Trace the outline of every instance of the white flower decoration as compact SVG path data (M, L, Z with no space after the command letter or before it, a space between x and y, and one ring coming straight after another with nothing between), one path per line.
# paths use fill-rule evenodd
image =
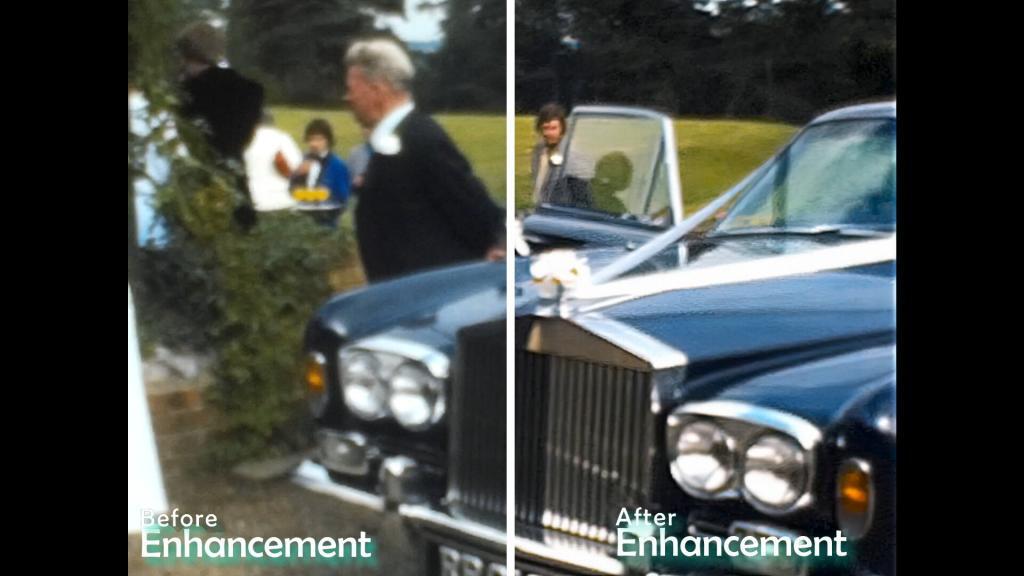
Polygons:
M375 152L384 155L389 156L398 154L401 150L402 147L400 138L395 134L387 134L376 138L371 138L371 146Z
M551 164L555 166L559 166L563 164L564 159L561 153L556 152L550 155L549 160Z
M573 250L552 250L538 256L530 266L530 270L534 285L536 285L540 297L546 299L558 299L566 291L572 290L590 283L590 270L585 258L579 258Z

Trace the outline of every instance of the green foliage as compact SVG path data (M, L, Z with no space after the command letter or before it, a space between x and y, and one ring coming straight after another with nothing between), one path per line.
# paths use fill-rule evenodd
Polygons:
M161 211L171 224L172 240L166 251L153 253L156 265L143 268L158 273L145 280L144 296L154 296L148 303L146 317L161 317L165 335L177 345L208 347L215 353L213 400L223 414L217 443L212 447L215 458L227 462L295 447L295 417L303 412L298 377L301 367L301 342L304 326L318 306L331 292L327 274L351 257L351 234L344 230L330 231L313 223L307 215L292 213L262 213L255 228L243 233L232 220L236 194L229 184L234 181L204 166L179 160L173 169L171 182L161 192Z
M228 460L273 450L293 448L296 441L294 419L303 412L301 390L297 385L301 366L301 340L303 329L318 305L331 292L326 273L336 267L347 254L348 236L344 231L331 233L313 224L305 214L262 214L259 223L249 234L227 234L218 238L212 245L218 266L214 307L219 311L212 335L217 353L215 400L227 417L218 455Z
M322 0L299 2L287 0L234 0L228 10L228 53L232 65L264 84L269 102L281 104L335 105L341 102L344 85L343 55L349 44L358 37L380 36L366 10L401 14L405 8L402 0ZM474 110L503 111L505 106L505 2L501 0L438 0L420 3L412 10L436 10L446 6L447 16L442 24L445 35L442 46L435 54L411 53L417 72L413 90L421 107L428 110Z
M428 74L418 97L428 106L435 109L504 111L506 95L506 5L504 0L444 0L448 14L442 25L445 35L441 49L427 59Z
M733 0L696 1L692 0L516 0L516 108L529 114L548 101L557 100L568 106L584 102L610 102L657 107L679 116L767 117L800 124L827 108L853 101L890 97L895 94L895 0L791 0L784 2ZM567 35L579 40L578 48L565 47L560 40ZM695 7L713 7L716 14Z
M129 138L129 175L138 175L147 145L156 144L171 161L169 179L158 188L158 208L170 228L167 247L141 251L138 268L128 274L137 295L140 329L148 345L158 341L174 347L213 352L215 383L212 399L222 414L211 456L224 463L293 448L303 412L299 382L303 328L317 307L331 292L327 275L352 256L351 233L344 229L326 230L301 213L260 214L257 225L248 231L238 227L233 216L241 198L238 175L213 162L200 133L178 117L176 136L166 141L158 130L146 138ZM144 91L153 111L174 113L176 98L170 78L170 31L182 20L172 6L162 0L137 0L129 4L129 38L135 38L135 65L130 49L129 82Z
M236 68L262 81L269 90L271 102L336 103L342 100L344 81L343 57L348 45L356 38L374 32L373 19L365 9L390 11L401 10L401 2L394 0L314 0L299 2L288 0L233 0L229 7L228 52L230 60Z

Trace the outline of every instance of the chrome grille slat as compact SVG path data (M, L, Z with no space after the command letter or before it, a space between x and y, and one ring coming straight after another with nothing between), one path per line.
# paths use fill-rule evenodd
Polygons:
M505 455L506 415L505 322L497 322L464 328L457 337L456 367L453 373L452 388L449 446L450 468L448 499L454 512L462 516L493 525L504 527L506 506L506 470Z
M516 521L523 527L545 528L611 544L618 510L622 507L644 502L650 479L649 445L653 424L650 408L651 376L648 372L518 350L517 355L516 407L517 415L517 481Z

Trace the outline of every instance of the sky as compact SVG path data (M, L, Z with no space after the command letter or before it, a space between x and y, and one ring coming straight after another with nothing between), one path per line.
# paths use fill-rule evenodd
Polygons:
M397 16L378 16L375 23L378 28L389 27L400 38L406 42L434 42L439 41L444 37L440 25L445 15L445 8L426 11L421 11L416 8L423 0L405 0L405 17Z

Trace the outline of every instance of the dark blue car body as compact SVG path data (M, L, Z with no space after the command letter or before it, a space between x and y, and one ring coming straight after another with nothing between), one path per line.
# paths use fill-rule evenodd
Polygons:
M387 498L386 459L402 456L415 462L417 473L394 506L431 542L431 571L481 560L487 570L499 570L505 540L514 539L521 570L542 574L587 573L683 573L734 568L682 564L655 558L638 566L616 558L607 531L615 529L610 511L637 506L680 515L682 533L724 535L737 523L798 535L830 535L841 527L835 511L838 467L852 459L869 467L872 492L870 525L852 545L854 557L813 571L892 574L895 551L896 373L895 259L791 275L675 289L662 273L718 267L853 245L861 240L841 235L692 235L632 268L625 280L666 284L641 296L610 299L563 309L540 297L529 270L532 258L515 259L515 368L516 438L505 438L505 269L503 264L471 264L422 273L337 296L323 306L307 328L306 350L325 359L328 384L324 402L315 413L318 428L368 437L367 473L329 472L336 483ZM815 429L821 437L810 450L814 469L805 504L784 512L767 512L738 497L702 499L687 493L671 478L664 440L668 417L679 410L713 404L783 415ZM389 420L365 421L351 414L340 397L338 349L380 335L421 343L452 358L447 414L440 425L416 434ZM524 223L524 233L536 251L572 245L595 271L665 230L647 224L581 216L570 209L546 207ZM810 125L866 118L896 119L894 103L852 107L819 117ZM516 446L516 509L505 510L504 446ZM505 514L516 514L516 535L504 534ZM674 353L686 361L659 361Z

